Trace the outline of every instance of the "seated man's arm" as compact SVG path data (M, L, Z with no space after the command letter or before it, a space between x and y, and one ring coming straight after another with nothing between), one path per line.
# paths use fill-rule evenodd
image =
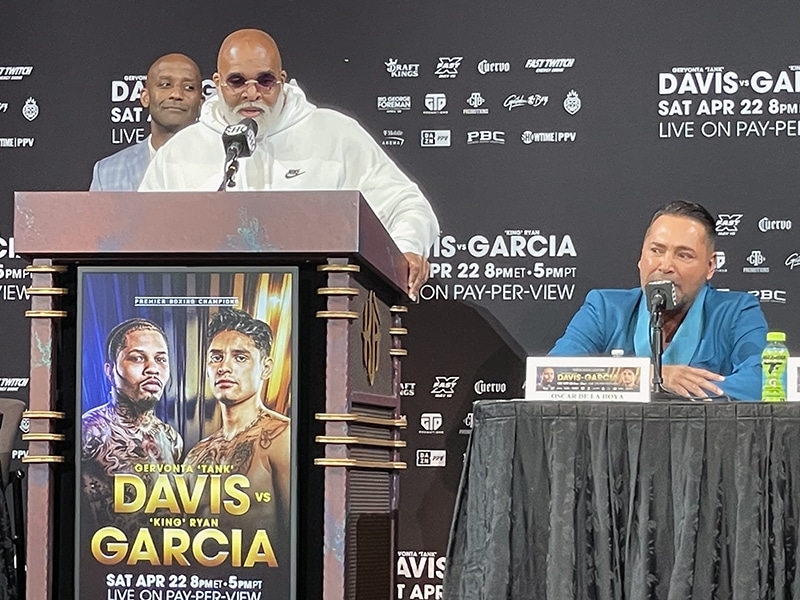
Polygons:
M89 191L103 191L104 187L101 180L100 160L94 164L93 169L93 173L92 180L90 186Z
M732 327L733 346L731 353L732 373L726 376L724 381L718 384L725 394L734 399L750 401L759 401L761 397L761 385L762 381L761 364L761 355L766 343L767 323L758 301L754 296L747 294L743 301L738 318L733 320Z
M605 349L604 299L597 290L592 290L587 295L584 303L571 320L564 334L556 343L548 355L561 356L571 356L596 355L604 353Z

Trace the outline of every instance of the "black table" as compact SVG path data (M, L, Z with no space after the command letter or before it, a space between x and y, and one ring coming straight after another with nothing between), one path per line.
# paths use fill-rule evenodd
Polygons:
M538 402L517 401L478 401L474 407L473 430L465 462L450 539L444 589L445 600L588 599L800 599L800 582L796 578L800 559L797 518L800 513L800 404L727 403L655 403L651 404Z

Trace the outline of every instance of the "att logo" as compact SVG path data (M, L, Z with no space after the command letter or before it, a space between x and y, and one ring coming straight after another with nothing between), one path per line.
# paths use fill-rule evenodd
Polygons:
M738 234L738 227L743 216L742 214L719 214L715 226L717 234L721 236L732 236Z
M457 383L460 378L459 376L453 376L449 377L445 376L436 376L431 393L434 398L452 398L454 394L455 388Z

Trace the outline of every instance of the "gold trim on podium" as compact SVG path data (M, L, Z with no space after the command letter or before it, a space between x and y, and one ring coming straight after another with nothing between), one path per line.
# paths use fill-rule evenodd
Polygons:
M390 357L391 356L406 356L409 354L408 353L407 349L401 348L393 348L389 350Z
M65 441L65 434L55 433L26 433L21 436L22 441L47 441L58 442Z
M59 411L45 411L31 410L27 410L22 413L22 418L35 419L52 419L57 420L62 419L66 419L66 413Z
M316 311L316 318L351 319L356 319L360 316L357 312L351 311L332 311L325 310L321 311Z
M353 272L357 273L360 272L360 266L353 264L324 264L322 265L317 265L317 271L324 272Z
M377 438L369 438L358 436L332 436L323 435L315 437L315 442L322 444L346 444L372 446L388 447L393 448L406 448L406 442L401 440L388 440Z
M393 327L389 329L389 334L392 335L406 335L409 333L408 332L407 328L401 327Z
M389 308L391 313L407 313L408 311L408 307L401 305L394 305Z
M27 290L28 295L54 296L59 295L68 295L69 291L68 288L60 287L29 287Z
M351 413L315 413L315 419L321 421L330 421L339 422L343 421L388 427L395 427L404 428L408 425L406 419L392 419L368 416Z
M25 271L29 273L35 273L39 274L44 273L63 273L68 271L68 267L65 265L29 265L25 267Z
M64 310L26 310L24 314L28 318L64 318L68 316L68 312Z
M314 465L329 467L346 467L370 469L391 470L402 470L407 468L406 462L375 461L371 461L356 459L332 458L318 458L314 460Z
M358 289L349 287L322 287L317 289L317 295L344 295L357 296L359 293Z
M34 464L41 463L65 463L65 457L56 455L30 455L28 456L22 457L21 461L24 463Z

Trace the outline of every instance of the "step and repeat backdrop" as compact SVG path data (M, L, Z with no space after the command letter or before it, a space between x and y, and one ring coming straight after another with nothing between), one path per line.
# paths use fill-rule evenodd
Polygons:
M677 197L702 203L716 216L719 236L715 287L750 292L760 300L772 329L787 331L789 350L800 353L800 206L798 202L800 130L800 12L790 5L771 5L768 11L744 0L718 8L691 3L459 2L452 0L382 2L289 0L281 4L243 0L235 5L217 2L91 1L42 5L11 0L0 10L0 354L0 395L27 399L27 277L11 236L14 190L88 190L93 162L147 136L147 111L138 103L146 70L155 58L169 52L184 52L200 64L206 96L214 93L211 79L220 42L230 31L247 26L265 29L278 40L285 68L317 105L335 108L356 118L424 190L440 218L441 234L430 255L433 275L408 317L410 356L405 360L402 392L409 425L403 486L397 598L439 598L450 515L471 422L470 403L479 398L522 396L523 356L548 351L591 288L637 286L636 263L648 218L658 206ZM14 459L26 452L20 441Z

